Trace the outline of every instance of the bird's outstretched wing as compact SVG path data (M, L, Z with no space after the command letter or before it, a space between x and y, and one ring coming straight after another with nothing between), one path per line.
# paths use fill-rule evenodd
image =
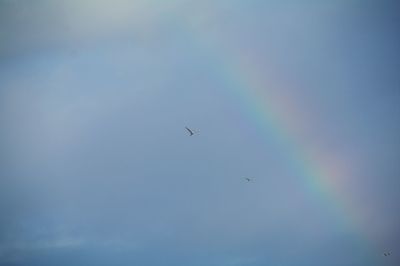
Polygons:
M184 128L189 132L190 136L194 135L194 133L190 128L186 127Z

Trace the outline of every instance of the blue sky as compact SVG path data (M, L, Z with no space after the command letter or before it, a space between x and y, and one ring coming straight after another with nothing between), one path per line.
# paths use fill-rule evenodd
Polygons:
M32 266L37 265L203 265L233 266L300 265L398 265L400 237L399 174L400 98L398 4L394 1L244 1L134 0L100 1L0 0L0 178L0 265ZM323 168L311 181L296 167L305 155L312 154L307 169ZM185 125L199 131L195 136L188 136ZM393 252L389 258L381 255L388 251ZM317 183L317 191L309 188Z

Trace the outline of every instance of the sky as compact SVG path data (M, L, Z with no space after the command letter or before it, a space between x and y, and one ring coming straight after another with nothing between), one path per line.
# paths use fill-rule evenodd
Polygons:
M400 259L400 102L399 5L395 0L281 0L169 0L68 0L0 0L0 266L164 265L223 266L338 266L399 265ZM193 129L196 133L190 137L185 127Z

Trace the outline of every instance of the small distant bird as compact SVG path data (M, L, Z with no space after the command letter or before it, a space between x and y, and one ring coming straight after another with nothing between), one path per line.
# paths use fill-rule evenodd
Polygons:
M194 135L194 131L187 127L184 128L189 132L190 136L193 136Z
M246 177L245 180L247 180L249 183L251 180L251 179Z
M382 254L385 256L390 256L391 254L391 252L386 252Z

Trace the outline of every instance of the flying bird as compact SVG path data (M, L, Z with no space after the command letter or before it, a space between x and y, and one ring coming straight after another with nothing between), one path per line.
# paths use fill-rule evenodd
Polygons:
M391 254L391 252L386 252L382 254L385 256L390 256Z
M187 127L184 128L189 132L190 136L193 136L194 135L194 131Z
M246 177L245 180L247 180L249 183L251 180L251 179Z

